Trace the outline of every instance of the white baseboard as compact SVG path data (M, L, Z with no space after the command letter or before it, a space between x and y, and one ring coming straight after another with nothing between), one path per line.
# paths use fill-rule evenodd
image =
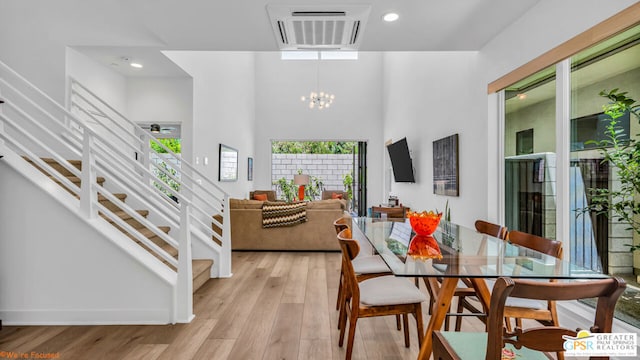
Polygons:
M0 310L0 316L4 326L55 325L158 325L171 324L170 309L119 309L97 310L71 310L67 309L61 310L53 309L55 310Z

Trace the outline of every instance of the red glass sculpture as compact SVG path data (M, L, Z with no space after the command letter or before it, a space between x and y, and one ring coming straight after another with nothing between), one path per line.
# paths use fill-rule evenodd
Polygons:
M437 228L442 217L442 213L428 212L424 211L419 213L415 212L409 212L407 215L413 230L416 234L410 241L407 254L413 258L422 260L431 259L442 259L441 251L435 239L432 235Z

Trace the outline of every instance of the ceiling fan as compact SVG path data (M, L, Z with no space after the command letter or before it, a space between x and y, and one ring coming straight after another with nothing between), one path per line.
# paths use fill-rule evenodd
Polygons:
M154 123L152 124L145 125L141 125L142 129L148 130L152 133L157 134L170 134L176 131L177 128L175 126L167 125L162 125Z

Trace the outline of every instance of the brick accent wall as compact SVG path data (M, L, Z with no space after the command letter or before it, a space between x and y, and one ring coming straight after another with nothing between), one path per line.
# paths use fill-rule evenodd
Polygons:
M272 154L272 183L283 177L289 180L301 169L303 174L318 177L324 184L324 189L337 189L344 190L343 178L346 174L351 173L353 169L353 155L349 154ZM274 184L273 189L278 190Z

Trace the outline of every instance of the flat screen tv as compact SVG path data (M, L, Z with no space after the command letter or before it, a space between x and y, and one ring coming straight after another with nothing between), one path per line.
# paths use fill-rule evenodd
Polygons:
M406 137L400 140L387 146L393 170L394 178L395 182L408 182L413 183L415 182L412 161L407 144Z

